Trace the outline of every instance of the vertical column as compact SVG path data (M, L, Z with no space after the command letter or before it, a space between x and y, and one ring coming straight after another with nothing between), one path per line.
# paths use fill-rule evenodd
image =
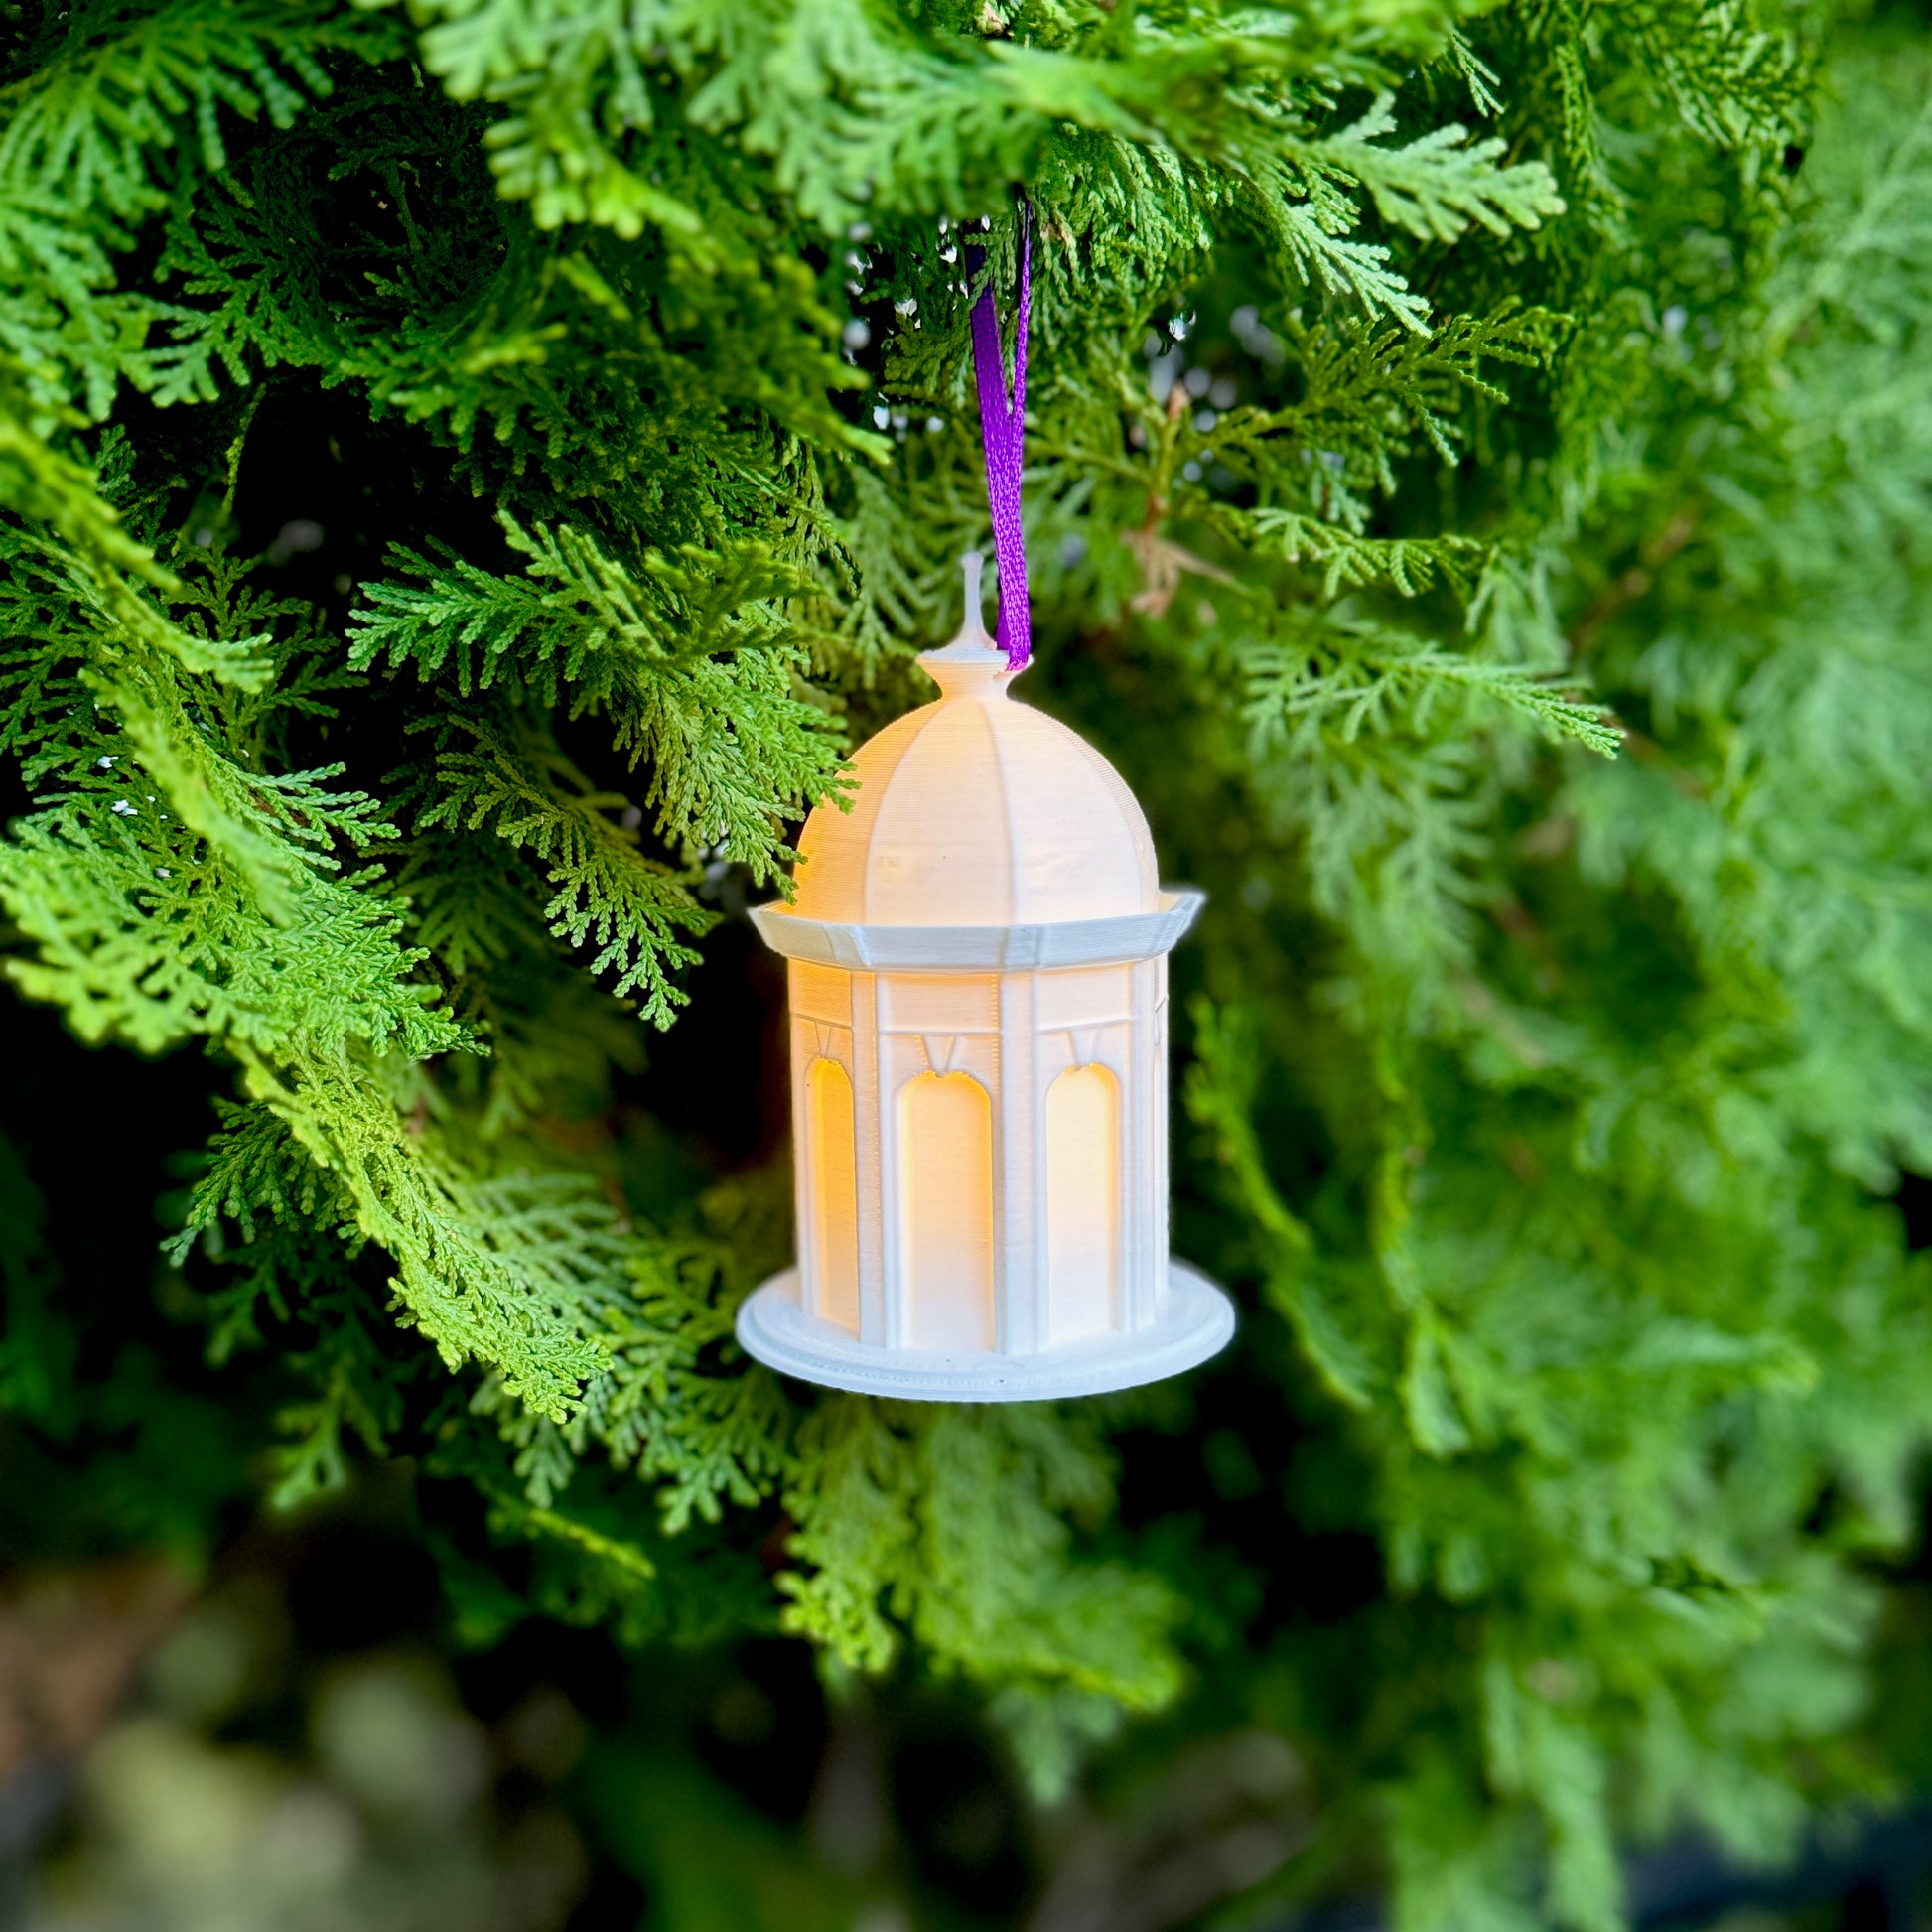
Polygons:
M888 1345L889 1267L886 1201L892 1197L882 1189L883 1171L893 1138L893 1114L882 1093L883 1075L876 975L854 974L851 989L855 1154L857 1172L860 1340L870 1346Z
M1123 1326L1130 1332L1149 1326L1155 1317L1158 1273L1166 1257L1161 1238L1164 1222L1165 1056L1157 962L1142 960L1131 965L1130 1076L1123 1112Z
M1151 1236L1153 1244L1148 1320L1153 1321L1158 1304L1166 1298L1171 1246L1171 1122L1169 1013L1169 958L1164 952L1146 966L1154 987L1154 1025L1152 1031L1152 1052L1155 1081L1155 1100L1152 1112L1153 1133L1152 1221Z
M921 1068L912 1061L923 1057L918 1043L891 1031L889 979L874 975L868 1000L875 1039L875 1074L872 1083L880 1125L877 1182L881 1200L881 1345L897 1348L911 1346L910 1280L904 1221L905 1164L911 1153L902 1143L901 1089Z
M1047 1273L1043 1124L1045 1083L1039 1067L1037 974L1027 972L1000 975L997 985L998 1045L995 1170L997 1346L1007 1354L1032 1354L1044 1347L1047 1338L1043 1303Z

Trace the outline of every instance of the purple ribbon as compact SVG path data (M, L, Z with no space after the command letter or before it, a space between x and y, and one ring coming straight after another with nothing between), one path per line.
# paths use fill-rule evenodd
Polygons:
M1028 664L1031 653L1030 607L1021 506L1027 353L1030 307L1031 233L1030 209L1024 199L1020 202L1020 262L1013 383L1010 395L1006 378L999 319L990 277L971 309L971 324L977 392L982 427L989 503L998 568L999 596L996 637L1014 671ZM978 274L984 265L984 249L968 247L968 273Z

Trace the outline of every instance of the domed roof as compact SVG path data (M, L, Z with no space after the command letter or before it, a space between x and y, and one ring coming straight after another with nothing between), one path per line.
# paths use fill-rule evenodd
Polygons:
M1105 759L1069 728L1010 696L1012 673L979 619L979 557L968 557L966 624L951 644L917 659L940 687L939 699L897 720L860 749L853 762L857 787L849 813L828 802L811 812L801 838L793 913L817 921L894 926L988 926L1097 919L1155 911L1161 905L1155 850L1146 820L1133 794Z

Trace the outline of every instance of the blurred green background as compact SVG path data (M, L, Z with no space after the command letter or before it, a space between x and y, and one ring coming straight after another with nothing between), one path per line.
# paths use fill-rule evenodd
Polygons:
M1321 0L1274 14L1227 3L418 0L411 8L99 0L0 11L12 75L0 97L0 543L7 561L0 943L43 1005L0 994L0 1926L25 1932L1615 1932L1619 1925L1908 1932L1932 1912L1932 1570L1922 1553L1932 1362L1932 43L1924 6ZM730 1306L787 1251L781 975L741 916L836 751L922 696L905 656L951 621L957 550L982 532L956 223L976 214L1005 276L1018 178L1040 213L1030 511L1040 659L1025 692L1100 744L1147 804L1170 875L1209 889L1210 913L1174 963L1176 1246L1237 1294L1237 1347L1181 1382L1049 1412L913 1415L778 1383L731 1353ZM412 1270L408 1313L486 1278L522 1318L463 1323L446 1362L396 1308L390 1276ZM530 812L437 815L484 726ZM371 1145L444 1220L432 1238L333 1183ZM729 694L749 692L681 819L651 788ZM573 681L623 606L641 694L627 713ZM297 782L336 759L404 825L356 872L358 806ZM186 830L208 775L296 808ZM535 575L496 511L578 544L579 578ZM486 691L424 609L495 637L508 668ZM587 910L673 908L593 964ZM216 675L260 632L275 663L259 703ZM720 24L777 47L735 94ZM691 995L668 1032L636 1016L653 972ZM590 881L550 869L562 825L610 862ZM554 1372L547 1417L504 1392L541 1354ZM328 915L303 928L262 888L295 879ZM752 793L729 853L705 805Z

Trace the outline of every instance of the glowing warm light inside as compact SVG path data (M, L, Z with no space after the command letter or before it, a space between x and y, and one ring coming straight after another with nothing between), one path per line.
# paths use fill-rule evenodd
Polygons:
M995 1307L992 1107L988 1090L966 1074L926 1072L909 1081L899 1094L900 1224L911 1347L941 1349L992 1349L996 1344Z
M808 1102L811 1112L807 1147L812 1166L815 1243L813 1279L814 1312L857 1335L860 1328L859 1294L859 1255L854 1099L850 1079L838 1062L818 1057L808 1075Z
M1110 1331L1120 1325L1120 1084L1105 1066L1092 1064L1065 1070L1049 1085L1046 1101L1046 1141L1049 1342L1056 1343Z

